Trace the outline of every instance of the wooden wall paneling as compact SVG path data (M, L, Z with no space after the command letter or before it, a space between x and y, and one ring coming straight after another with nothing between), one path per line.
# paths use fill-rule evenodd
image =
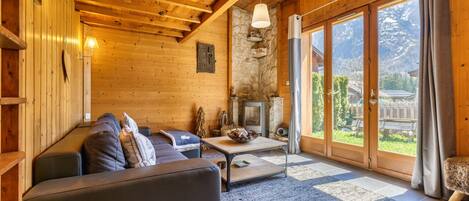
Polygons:
M348 0L299 0L299 3L301 14L307 14L303 18L302 26L304 31L309 29L313 26L318 23L339 15L351 10L358 8L376 1L377 0L356 0L352 1Z
M46 29L47 43L45 47L47 50L45 60L46 64L45 65L45 71L46 75L45 79L46 83L46 106L45 110L46 118L46 138L45 147L53 142L51 138L53 136L52 129L52 89L51 91L52 85L52 78L51 74L52 68L52 62L51 64L53 58L52 54L53 50L53 39L52 34L53 36L52 27L52 1L47 1L43 3L46 10Z
M469 14L467 11L469 8L469 1L451 0L450 2L451 6L452 22L452 50L453 72L455 99L456 125L456 131L457 151L458 155L469 156L469 146L466 145L469 143L469 88L467 80L469 77L469 57L466 55L469 55L469 31Z
M232 40L232 34L233 30L232 25L232 18L233 10L231 7L227 12L228 18L228 22L227 26L228 32L227 46L228 54L228 77L228 87L227 87L229 97L231 94L231 92L230 91L233 83L232 82L233 77L232 72L232 53L233 49Z
M198 106L204 107L207 130L216 128L218 112L228 109L228 18L226 12L208 26L202 30L203 34L199 34L184 43L179 43L170 37L131 33L110 29L90 27L89 35L96 37L100 47L95 49L92 57L91 98L91 107L92 119L96 119L100 115L106 112L111 112L120 117L123 112L127 112L136 119L139 124L149 126L156 132L160 129L171 128L193 130L196 110ZM196 41L215 45L216 66L214 74L208 73L196 73Z
M335 0L300 0L299 3L299 12L302 14L304 14L319 7Z
M289 124L290 116L290 92L289 85L286 84L289 82L288 69L288 17L293 14L297 13L298 9L297 0L288 0L281 3L278 20L279 20L278 26L278 67L277 71L278 85L279 95L284 98L284 102L283 106L284 116L283 118L286 124Z
M50 1L46 1L42 3L42 6L36 6L38 7L37 11L41 13L41 28L40 33L41 37L39 41L41 49L41 58L40 56L41 64L35 67L41 72L39 81L41 86L41 91L39 92L40 96L40 111L41 111L39 119L40 119L40 129L41 127L40 136L40 143L39 141L40 147L39 152L46 149L47 145L48 127L49 120L48 119L47 104L48 96L47 73L48 75L47 66L49 48L48 41L50 41L48 31L48 24L47 9Z
M91 69L92 61L91 54L90 50L88 48L84 47L83 58L83 80L84 84L83 84L84 108L84 116L83 118L85 122L87 122L91 121ZM92 35L91 33L91 29L88 25L84 24L83 25L83 38L86 38L87 35Z
M56 128L57 132L54 141L56 141L63 136L59 135L64 132L63 125L63 121L61 120L60 113L65 115L65 111L63 109L63 102L65 99L63 95L64 89L67 84L64 80L64 77L62 67L62 61L63 39L64 34L63 28L64 24L60 22L63 17L65 17L63 12L66 2L62 3L64 4L57 3L56 24L57 28L56 37L57 41L61 41L56 43L57 47L56 48L56 60L55 58L56 63L55 67L56 81L57 90L55 95L56 99L55 113L56 115Z
M310 54L311 50L311 40L310 33L304 32L301 36L302 43L301 44L301 85L303 86L302 90L301 99L302 110L301 111L301 135L310 135L312 132L312 124L309 122L312 122L312 118L311 113L313 106L310 100L312 100L312 91L311 72L312 72L310 63L312 54Z
M21 163L20 170L23 170L21 175L20 182L22 182L20 185L21 189L20 192L22 192L25 185L30 185L25 178L32 178L32 171L23 171L25 170L32 169L32 164L31 162L34 155L34 139L32 133L34 129L34 98L32 98L20 107L21 127L22 139L20 143L20 149L26 153L24 162ZM24 7L21 10L21 16L24 24L22 24L21 37L24 38L29 47L24 51L20 52L20 57L24 59L26 54L33 54L34 50L34 36L33 34L35 27L33 18L28 18L25 14L34 12L34 5L22 2ZM29 69L34 69L34 60L22 59L23 63L20 67L20 73L21 77L20 82L20 97L34 97L34 91L34 87L27 87L27 80L34 80L34 71Z
M24 37L28 43L28 48L22 57L25 62L21 76L25 78L22 82L22 91L28 101L21 114L21 119L25 129L21 130L24 141L21 145L21 150L25 150L26 156L24 167L20 169L24 176L21 181L24 191L31 187L32 179L32 164L35 157L66 134L82 120L83 108L83 72L81 56L81 32L79 15L74 9L74 0L56 0L44 1L40 4L36 4L32 1L23 0L26 9L23 14L26 22L29 26L24 27ZM62 69L62 52L65 48L70 54L72 61L70 79L65 82Z
M60 8L58 4L57 0L51 0L51 8L50 12L51 16L51 46L50 69L49 73L50 81L50 94L51 108L50 107L51 114L51 128L50 133L51 131L50 143L54 142L57 136L58 131L57 120L57 92L58 88L57 83L57 76L59 72L57 72L58 54L58 45L56 41L58 41L57 34L58 36L58 29L57 22L58 20L57 13Z

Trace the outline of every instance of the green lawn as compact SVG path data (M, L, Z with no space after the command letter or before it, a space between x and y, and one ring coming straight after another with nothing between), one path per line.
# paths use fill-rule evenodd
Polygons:
M412 141L410 141L406 138L400 135L396 134L390 135L384 140L380 132L379 150L391 152L408 155L415 156L416 154L416 144L415 139ZM361 146L363 146L363 134L359 135L355 135L354 136L355 132L335 130L333 136L333 141ZM311 136L318 138L324 138L324 132L314 132Z

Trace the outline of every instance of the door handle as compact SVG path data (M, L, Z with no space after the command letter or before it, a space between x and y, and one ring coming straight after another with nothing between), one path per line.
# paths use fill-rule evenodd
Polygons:
M339 93L339 91L334 92L333 90L330 90L324 95L331 96Z
M378 103L378 98L377 100L376 94L374 90L375 89L371 89L370 95L369 102L371 105L374 105Z

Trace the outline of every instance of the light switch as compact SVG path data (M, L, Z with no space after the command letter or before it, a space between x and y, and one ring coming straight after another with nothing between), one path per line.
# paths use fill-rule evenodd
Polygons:
M89 113L85 113L85 120L91 120L91 114Z

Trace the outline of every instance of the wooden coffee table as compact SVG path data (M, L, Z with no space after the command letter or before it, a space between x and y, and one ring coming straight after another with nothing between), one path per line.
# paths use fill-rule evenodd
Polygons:
M259 137L251 142L243 144L235 142L226 136L221 136L223 137L207 138L201 139L202 143L224 154L227 163L226 167L226 171L222 170L222 178L226 184L226 190L230 192L230 184L259 178L272 176L283 172L287 177L287 163L288 165L287 143L263 137ZM277 165L250 154L251 153L274 150L278 149L282 149L285 154L285 164L283 168ZM232 162L235 157L240 160L247 160L250 164L246 167L240 168L232 167ZM202 148L201 150L201 156L202 154Z

